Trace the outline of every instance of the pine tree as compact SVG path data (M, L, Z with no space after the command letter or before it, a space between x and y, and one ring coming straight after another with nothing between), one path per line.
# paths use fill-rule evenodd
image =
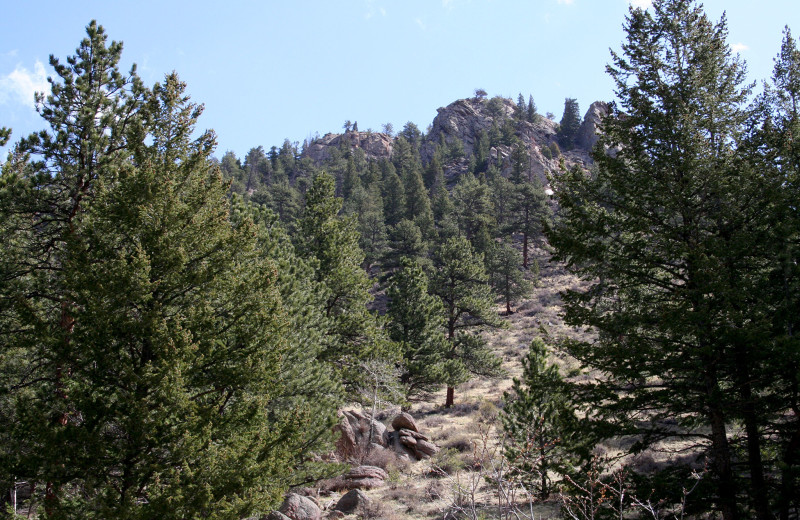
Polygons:
M576 99L572 98L565 98L564 111L561 119L558 134L559 143L564 150L571 150L575 144L575 139L580 128L581 122L578 103Z
M526 117L528 122L532 123L536 122L539 116L537 112L537 108L531 95L529 95Z
M423 235L419 227L411 220L403 219L397 225L390 228L388 233L389 239L387 248L385 252L382 265L384 272L390 273L399 267L403 258L418 260L424 263L427 258L427 254L429 245L424 239Z
M627 36L622 55L615 54L609 67L621 104L603 126L604 144L618 151L614 154L595 153L598 169L592 177L574 170L558 178L554 186L563 214L548 238L562 260L592 284L586 292L566 294L566 317L568 324L595 327L600 333L596 342L571 342L568 351L586 366L602 370L608 377L581 389L598 414L617 432L643 435L633 450L645 449L660 440L680 435L709 457L713 488L712 501L725 519L737 518L745 507L736 497L745 492L757 518L770 518L760 453L759 414L753 405L765 381L762 367L772 348L763 339L770 311L757 301L768 261L761 254L768 224L764 219L774 186L742 160L736 147L748 116L743 107L749 92L742 63L730 56L724 19L714 26L689 0L658 0L651 10L631 9L625 28ZM733 434L728 425L736 418L743 422L749 476L735 475ZM645 410L649 421L637 422ZM751 480L740 488L738 478Z
M453 364L454 370L448 373L446 407L452 406L454 401L454 387L466 380L467 374L495 376L501 373L500 360L490 351L484 339L475 333L483 327L499 327L503 326L494 307L494 298L485 273L482 256L475 254L469 242L463 237L455 237L444 242L434 256L434 268L431 278L431 292L440 298L444 305L446 334L450 345L447 357Z
M791 421L789 410L800 410L800 397L794 389L800 384L798 331L800 324L796 310L800 304L800 269L797 264L800 223L796 210L800 172L800 71L800 51L787 26L775 64L771 82L765 85L765 91L756 104L760 125L753 125L756 129L750 143L757 158L755 167L762 171L780 187L775 203L770 237L773 247L772 253L774 260L769 278L763 286L772 286L772 305L767 305L773 316L774 355L766 360L765 372L769 374L770 388L758 391L762 402L757 405L760 411L775 410L769 422L775 426L779 439L778 444L780 481L776 503L780 520L788 520L792 507L797 508L800 485L800 424L796 413Z
M529 254L529 245L531 238L541 233L544 224L550 217L551 212L548 206L543 188L536 177L529 180L523 180L517 184L512 184L509 191L511 196L509 203L509 218L505 228L506 232L522 234L523 239L522 252L523 259L522 266L526 269L530 267Z
M270 166L262 146L254 148L251 148L245 157L245 162L243 168L246 173L245 193L249 194L259 189L261 186L269 183L270 171Z
M556 365L548 363L548 351L543 341L537 338L531 343L529 352L523 360L523 373L521 378L513 378L511 391L503 393L504 406L500 416L506 440L503 446L503 454L512 469L511 475L522 482L526 489L536 492L541 500L547 499L557 483L552 477L571 474L579 463L587 458L587 440L580 435L580 422L576 415L575 408L569 398L569 390L562 378Z
M405 205L406 213L405 218L413 221L417 224L425 236L429 238L434 236L434 220L429 197L428 192L424 185L419 169L416 168L405 173L403 180L405 191Z
M324 357L331 325L330 320L325 314L326 290L315 278L314 266L299 256L286 231L275 214L264 208L235 199L232 203L232 220L235 226L248 226L250 221L254 222L259 255L274 265L277 274L276 283L283 307L286 326L284 331L287 348L281 359L279 392L267 406L274 420L294 413L299 429L281 439L281 449L292 457L290 464L292 471L287 483L289 487L305 485L330 475L330 465L319 462L318 454L331 449L332 427L338 420L336 414L343 400L343 388L331 364L319 361Z
M512 142L511 163L512 170L510 178L516 185L531 178L531 163L529 150L525 144L518 138L514 137Z
M459 227L468 240L472 241L482 227L489 228L494 227L493 209L488 186L477 179L474 175L467 174L460 177L458 184L453 188L452 196L456 217Z
M285 175L281 173L275 175L275 181L268 187L269 201L269 206L278 216L283 223L287 225L295 221L300 211L300 196L296 189L290 185Z
M428 293L428 281L420 265L416 260L406 257L401 260L401 268L392 276L388 292L389 301L387 315L389 319L388 328L390 338L401 345L403 368L400 378L408 400L427 399L443 384L450 369L446 360L447 343L443 331L444 312L441 301Z
M352 193L350 199L345 203L344 214L352 215L356 218L359 237L359 245L364 253L364 264L365 270L369 271L370 266L374 265L385 254L387 235L383 213L383 203L377 182L368 190L359 185Z
M523 121L526 119L527 111L525 100L523 94L519 93L516 104L514 108L514 119L518 121Z
M384 204L384 214L387 226L394 226L404 218L406 214L405 205L405 195L402 183L394 167L391 163L387 163L387 168L383 180L382 189Z
M526 278L522 263L522 255L512 246L506 242L494 243L487 260L487 270L489 274L491 284L495 290L505 301L507 315L512 314L511 305L520 299L529 295L532 289L532 283ZM534 262L533 267L529 271L534 279L538 274L538 264Z
M123 76L117 69L122 45L113 41L108 47L103 29L92 22L75 56L64 66L52 57L58 78L52 81L52 93L41 105L41 113L51 128L20 142L37 159L23 175L2 176L14 189L3 192L1 208L11 218L13 238L2 245L1 328L3 374L8 367L19 378L0 392L13 398L16 414L10 435L15 450L3 449L3 471L46 484L45 515L58 518L182 518L198 516L237 519L274 504L291 478L296 446L291 439L307 418L275 402L283 389L279 360L287 353L286 324L273 263L259 254L250 222L231 227L225 184L210 159L215 137L209 131L192 140L193 126L202 109L189 103L182 84L173 73L148 94L134 74ZM6 352L26 352L26 366L7 366ZM285 449L274 449L284 438L291 442Z
M316 279L325 290L326 294L324 306L325 314L332 324L328 334L329 343L321 358L330 362L340 370L340 376L351 390L356 390L365 383L363 373L359 371L359 363L367 359L391 355L389 347L375 318L367 309L367 305L372 299L369 290L372 283L363 268L364 255L358 245L359 239L355 221L351 218L339 218L342 200L335 196L334 178L325 173L321 173L315 176L307 193L304 212L299 224L298 250L303 258L315 263Z

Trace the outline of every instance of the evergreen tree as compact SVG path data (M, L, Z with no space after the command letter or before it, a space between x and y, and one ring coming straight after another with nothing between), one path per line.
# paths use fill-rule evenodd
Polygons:
M434 220L429 197L418 167L405 172L403 179L405 198L406 219L414 221L420 228L423 233L426 237L432 237L434 233Z
M762 253L769 223L764 221L777 186L743 161L737 147L748 115L743 108L749 91L743 66L727 47L725 20L713 25L699 7L686 0L656 0L651 10L632 9L625 25L627 37L622 56L615 54L608 70L616 84L620 105L603 126L603 143L619 151L612 156L597 152L594 157L599 166L592 178L573 170L555 181L563 218L548 235L560 258L592 284L589 290L566 294L566 320L571 325L593 326L599 332L598 341L569 343L569 352L585 365L605 372L606 378L579 389L594 408L597 420L618 433L641 435L633 450L644 449L663 439L681 436L709 458L713 493L709 500L725 519L738 518L748 506L756 518L770 518L762 460L761 416L756 398L767 383L764 361L775 353L763 336L772 317L758 297L769 261ZM738 442L729 426L734 418L743 421L746 474L736 474L734 447ZM647 413L647 423L638 422L642 412Z
M761 403L757 404L759 411L774 410L769 420L778 433L778 444L780 480L776 504L780 520L788 520L792 508L797 508L800 485L800 421L797 414L790 414L789 410L800 410L800 396L794 389L800 386L800 349L797 332L800 326L796 309L800 307L800 270L796 260L800 255L800 221L796 209L796 202L800 197L798 190L800 175L800 67L800 51L787 26L774 68L772 81L765 85L765 91L756 104L758 124L753 125L756 130L751 143L756 159L754 167L764 172L780 187L775 204L770 235L774 260L768 281L763 285L773 287L771 292L773 323L771 334L774 339L775 354L766 360L765 370L772 384L768 390L760 389Z
M231 183L230 192L242 195L246 195L247 174L243 168L240 161L232 151L226 151L220 162L220 168L225 178L230 179Z
M376 183L367 190L360 185L352 192L350 199L345 203L344 214L352 215L356 218L359 237L359 245L364 253L364 265L367 270L381 258L385 252L387 236L384 220L382 199L379 191L379 187Z
M191 139L201 108L189 103L182 84L173 73L149 95L133 73L124 77L117 68L122 44L107 45L104 30L93 22L87 28L87 36L66 66L51 57L57 76L47 100L40 98L42 115L51 128L19 143L37 159L23 175L3 176L3 220L14 238L3 242L0 342L4 376L1 394L11 398L16 412L9 437L15 449L3 448L3 471L45 484L45 515L57 518L176 518L197 517L237 519L267 508L278 499L291 477L294 447L274 449L284 439L291 440L304 421L298 413L276 405L275 398L281 393L280 358L288 352L281 300L277 290L274 264L258 254L251 224L230 226L225 184L210 160L215 138L210 131ZM24 365L7 366L7 352L26 352Z
M523 239L522 250L522 265L525 269L529 268L529 243L531 238L541 233L543 224L549 219L551 213L546 200L544 190L537 178L533 176L532 180L524 180L517 184L513 184L509 189L511 198L508 203L509 209L509 219L505 229L509 232L522 234Z
M357 169L354 154L348 152L347 157L346 165L342 181L342 196L345 201L348 201L352 196L355 190L362 187L359 173Z
M396 172L394 166L388 162L382 185L384 205L384 214L387 226L394 226L404 218L406 214L405 207L405 195L402 182Z
M477 179L474 175L467 174L461 176L457 185L453 188L452 196L455 214L459 227L468 240L472 241L481 228L492 228L494 224L493 209L488 186Z
M471 245L463 236L449 239L440 246L434 257L434 268L431 278L431 292L440 298L444 305L446 336L450 344L447 359L453 362L452 369L447 378L447 394L445 406L450 408L454 401L454 387L468 378L468 374L494 376L501 373L500 364L501 360L492 353L484 339L474 332L484 327L500 327L502 324L494 307L494 298L485 273L482 256L475 254Z
M512 246L506 242L495 243L490 250L487 266L491 284L497 293L503 297L508 315L512 314L511 304L530 294L532 287L531 282L526 279L522 264L522 255ZM538 273L538 264L534 261L533 268L528 271L532 273L534 280Z
M490 155L490 139L488 133L483 129L478 135L476 144L473 149L473 154L475 162L475 166L473 170L475 174L486 171L489 167Z
M586 441L580 434L579 422L573 405L569 399L569 389L562 379L557 366L548 362L548 353L544 342L537 338L531 344L529 352L523 360L523 373L521 378L513 378L512 391L504 393L504 407L500 415L506 440L503 446L503 454L511 467L511 476L520 480L528 491L535 491L541 500L547 499L557 483L552 477L571 474L579 463L588 457Z
M273 183L269 186L267 190L269 197L269 206L278 216L281 221L287 225L295 221L300 211L300 196L296 189L290 185L285 175L281 173L277 175Z
M572 98L565 98L564 111L561 119L558 134L558 138L562 148L566 150L571 150L575 144L575 139L580 128L581 122L578 103L576 99Z
M392 277L388 291L389 302L387 313L389 319L388 328L390 338L401 345L403 365L400 381L405 389L407 400L429 399L445 380L447 374L450 370L445 359L447 344L443 331L444 312L441 301L428 293L428 281L419 263L414 259L406 257L401 260L401 267Z
M515 184L519 184L524 181L530 180L531 176L531 163L530 154L526 146L519 138L514 137L512 144L511 161L511 165L512 169L510 177Z
M298 249L303 257L315 263L316 279L324 287L326 294L324 306L326 317L332 322L328 335L329 344L321 357L338 367L341 376L350 390L357 390L361 385L370 383L363 379L364 374L359 371L359 362L386 354L383 349L388 347L375 318L368 311L366 306L373 299L368 290L372 284L363 268L364 255L358 245L359 239L355 221L351 218L342 218L338 216L342 203L341 199L335 196L334 178L324 172L315 176L306 195L306 203L303 215L299 223Z
M261 257L275 266L277 276L276 283L283 307L286 326L284 330L287 347L280 361L280 384L275 388L280 390L266 406L274 420L294 413L298 429L280 440L281 448L290 457L291 474L286 483L289 487L305 485L331 475L339 467L320 462L318 455L330 450L333 439L332 428L337 421L336 413L343 401L343 389L333 367L328 363L321 362L331 326L330 319L325 315L326 291L315 279L314 266L298 255L287 233L276 216L265 208L235 200L232 204L232 219L235 226L248 226L251 219L255 226L258 250Z
M400 266L403 258L418 260L425 263L428 248L428 244L424 239L420 228L412 220L404 219L389 230L389 240L383 263L383 269L387 274Z
M537 112L537 108L531 94L529 97L526 114L527 121L531 123L535 123L539 116Z
M527 108L524 97L521 92L519 93L516 104L514 108L514 119L518 121L524 121L526 118Z
M413 150L417 153L419 152L419 148L422 143L423 135L417 126L417 125L410 121L404 125L402 130L397 136L404 138L411 146Z
M270 167L262 146L255 148L251 148L245 158L245 162L243 168L246 174L245 193L251 193L259 189L261 186L269 183Z
M444 182L444 171L441 163L440 154L435 153L425 169L423 179L426 188L432 193L438 182Z

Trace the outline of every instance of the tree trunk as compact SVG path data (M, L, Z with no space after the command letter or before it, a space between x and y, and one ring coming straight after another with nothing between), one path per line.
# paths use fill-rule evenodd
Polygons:
M789 520L791 504L797 498L797 491L795 483L797 471L795 465L797 461L797 455L800 454L800 427L794 431L788 444L783 454L780 488L778 503L779 516L780 520Z
M757 520L771 520L773 516L770 511L767 495L767 487L764 475L763 462L761 452L761 442L757 419L757 414L750 384L751 376L749 372L746 357L742 351L743 346L738 346L737 351L737 376L742 402L742 408L747 440L748 462L751 481L751 492Z
M528 233L524 231L523 236L523 268L528 269Z
M453 406L454 400L454 388L450 386L447 387L447 392L445 404L445 408L449 408Z
M730 446L728 442L724 414L714 401L720 390L713 374L707 373L705 378L709 412L708 418L711 426L711 461L717 482L717 493L718 505L722 514L723 520L733 520L738 519L736 503L736 498L731 461Z

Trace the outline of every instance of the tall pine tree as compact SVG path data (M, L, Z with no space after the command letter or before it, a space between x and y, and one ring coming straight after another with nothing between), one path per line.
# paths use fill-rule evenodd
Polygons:
M764 361L772 352L762 335L769 329L769 309L759 302L765 270L770 263L763 251L774 184L741 159L738 147L748 114L743 108L749 92L742 63L732 56L726 41L725 20L713 25L699 7L686 0L656 0L651 10L631 9L625 25L627 40L608 68L621 103L603 123L603 143L617 151L613 154L594 153L599 166L593 177L574 170L554 180L563 218L548 234L557 256L592 284L588 290L565 295L567 323L594 327L600 334L595 342L570 342L568 350L587 367L601 371L605 378L579 389L593 406L596 419L618 433L640 435L634 451L680 436L709 458L713 493L707 498L726 520L748 513L759 518L771 517L762 460L761 416L756 398L765 387ZM744 445L746 473L738 471L734 450L739 441ZM736 419L745 425L741 436L730 425Z
M269 509L292 479L294 465L310 452L297 448L293 433L307 426L308 416L278 402L286 384L281 378L281 359L289 353L286 315L277 285L275 264L260 254L249 220L232 227L225 184L210 158L215 139L210 131L192 139L194 124L203 109L188 102L183 85L173 73L149 94L133 73L126 76L117 70L122 44L107 45L104 30L92 22L86 38L66 66L51 58L57 77L47 100L41 99L41 113L51 128L20 143L36 160L20 175L4 176L1 209L14 239L3 242L0 293L0 344L4 375L2 392L14 405L13 423L8 425L14 449L3 446L3 471L45 484L45 515L57 518L238 518ZM7 352L25 352L9 367Z

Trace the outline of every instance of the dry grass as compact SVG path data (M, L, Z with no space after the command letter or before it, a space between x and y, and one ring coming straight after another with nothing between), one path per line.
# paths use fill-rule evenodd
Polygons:
M496 353L502 357L507 376L501 380L476 378L456 388L455 405L448 409L443 408L444 388L429 401L414 404L410 411L421 430L442 448L432 459L410 464L382 455L365 459L365 463L383 467L391 475L387 486L366 492L375 505L357 514L357 518L370 519L385 518L390 520L444 518L451 509L457 493L456 484L475 482L474 499L484 508L486 519L497 515L493 491L480 472L498 461L501 455L498 447L499 415L503 393L511 387L511 378L521 376L521 358L527 353L530 342L546 333L548 343L566 337L585 339L592 336L565 325L560 315L561 299L558 293L568 288L580 287L578 281L560 266L549 264L547 251L535 248L531 253L541 266L539 282L528 300L519 303L514 313L506 317L509 328L487 333L487 340ZM560 518L553 503L537 505L536 518ZM554 361L564 370L569 370L575 362L563 357L554 357ZM400 409L388 409L377 417L383 421L391 419ZM504 306L498 306L498 313L504 312ZM645 466L649 461L641 460Z

